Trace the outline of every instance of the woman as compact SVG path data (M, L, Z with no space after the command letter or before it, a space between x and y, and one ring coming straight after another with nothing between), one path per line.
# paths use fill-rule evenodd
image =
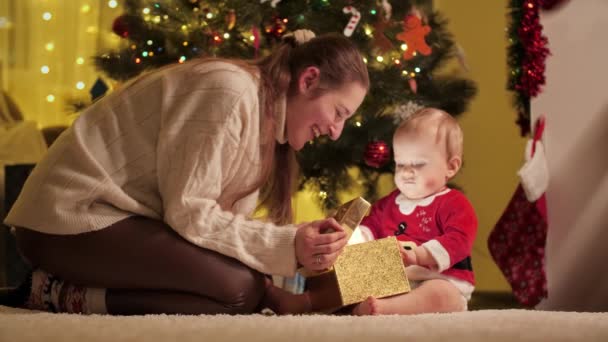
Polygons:
M27 306L44 310L120 314L173 313L191 314L210 313L248 313L257 311L263 303L265 274L292 276L299 264L309 270L320 270L332 265L346 243L345 234L334 219L291 225L291 198L296 168L294 153L313 139L325 134L334 140L339 138L345 121L359 108L369 86L367 70L358 51L348 39L340 35L314 36L311 31L299 30L286 38L270 56L252 62L205 59L165 68L140 78L96 102L54 143L45 159L35 168L6 220L7 225L16 227L17 243L23 255L35 269L30 284L26 284ZM251 219L257 202L267 210L266 220ZM333 228L335 233L321 234L326 228Z

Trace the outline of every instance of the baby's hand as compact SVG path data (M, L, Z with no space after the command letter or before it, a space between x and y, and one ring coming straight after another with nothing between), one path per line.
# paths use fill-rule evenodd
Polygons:
M405 266L413 265L417 265L418 263L417 256L414 250L406 250L402 248L400 251L401 251L402 260L403 260Z

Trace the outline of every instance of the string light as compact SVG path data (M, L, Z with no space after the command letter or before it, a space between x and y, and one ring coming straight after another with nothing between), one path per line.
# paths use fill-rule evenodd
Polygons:
M51 103L55 101L55 96L52 94L50 94L46 96L46 98L47 102Z
M147 42L147 45L151 46L149 45L153 45L153 41L151 40L147 40L146 44Z
M229 39L230 38L230 34L228 33L224 33L223 37L226 39Z
M360 127L362 126L362 123L360 121L356 121L355 124L355 126Z
M187 26L185 24L181 26L182 31L186 31L187 30Z
M147 15L148 14L150 13L150 9L146 7L146 8L143 9L142 12Z
M79 56L76 60L76 63L80 65L84 64L84 58L80 57Z
M186 57L185 56L181 56L179 59L179 63L184 63L186 61Z
M415 69L414 69L416 73L420 73L421 69L419 67L415 67Z
M208 12L206 16L207 18L208 19L212 19L213 17L213 15L210 11L209 14Z
M382 56L378 56L377 55L376 60L381 63L382 61L383 63L384 58Z
M185 41L181 44L185 47L188 46L189 43L186 41Z
M49 12L44 12L42 16L43 20L48 21L50 21L52 17L52 14Z
M45 49L48 51L53 51L54 49L54 44L53 42L49 42L45 45Z
M319 197L323 199L326 199L327 197L327 192L323 191L320 191L319 193Z
M109 0L111 1L108 1L108 6L111 8L116 8L118 5L117 1L113 0Z
M85 87L85 83L81 81L80 81L76 83L76 88L80 90L84 89Z
M161 22L161 18L160 16L156 16L153 18L153 22L156 24L160 23Z
M400 48L401 48L402 51L406 51L408 48L407 44L401 44Z
M50 72L50 68L46 65L43 65L40 70L42 70L40 71L44 74L48 74Z
M140 64L141 63L141 59L140 58L136 58L135 60L136 64Z
M83 13L87 13L89 12L91 8L90 9L90 5L86 4L81 7L81 12Z
M143 51L142 54L143 57L147 57L148 56L148 52L147 51Z

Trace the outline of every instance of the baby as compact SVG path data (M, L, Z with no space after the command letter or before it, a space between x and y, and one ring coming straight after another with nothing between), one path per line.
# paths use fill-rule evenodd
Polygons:
M393 138L395 165L395 182L397 189L374 204L351 239L360 242L394 236L403 244L402 255L412 290L408 293L385 298L370 297L352 309L354 315L402 314L465 311L474 288L474 279L470 256L477 229L477 220L473 207L461 192L447 187L447 182L456 175L462 165L463 137L461 128L453 117L443 111L432 108L426 108L414 113L397 128ZM265 304L279 314L294 314L316 311L322 298L310 291L295 296L268 283Z
M470 256L477 229L477 220L473 207L461 192L447 187L447 182L456 175L462 165L463 142L462 130L455 119L443 111L432 108L427 108L414 113L397 128L393 138L395 165L395 182L397 189L374 204L369 214L358 228L365 241L394 236L404 245L402 254L406 267L406 273L413 289L410 293L379 299L370 297L352 310L356 315L399 314L464 311L474 288L474 279Z

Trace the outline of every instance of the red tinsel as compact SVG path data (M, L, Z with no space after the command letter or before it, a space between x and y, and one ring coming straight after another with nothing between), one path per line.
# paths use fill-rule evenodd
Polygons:
M541 86L545 84L545 59L550 53L546 46L548 42L547 38L542 33L542 28L539 17L539 5L541 1L537 0L529 0L523 2L521 26L518 29L518 37L524 49L520 77L515 87L516 90L522 93L529 98L537 96L540 92Z

